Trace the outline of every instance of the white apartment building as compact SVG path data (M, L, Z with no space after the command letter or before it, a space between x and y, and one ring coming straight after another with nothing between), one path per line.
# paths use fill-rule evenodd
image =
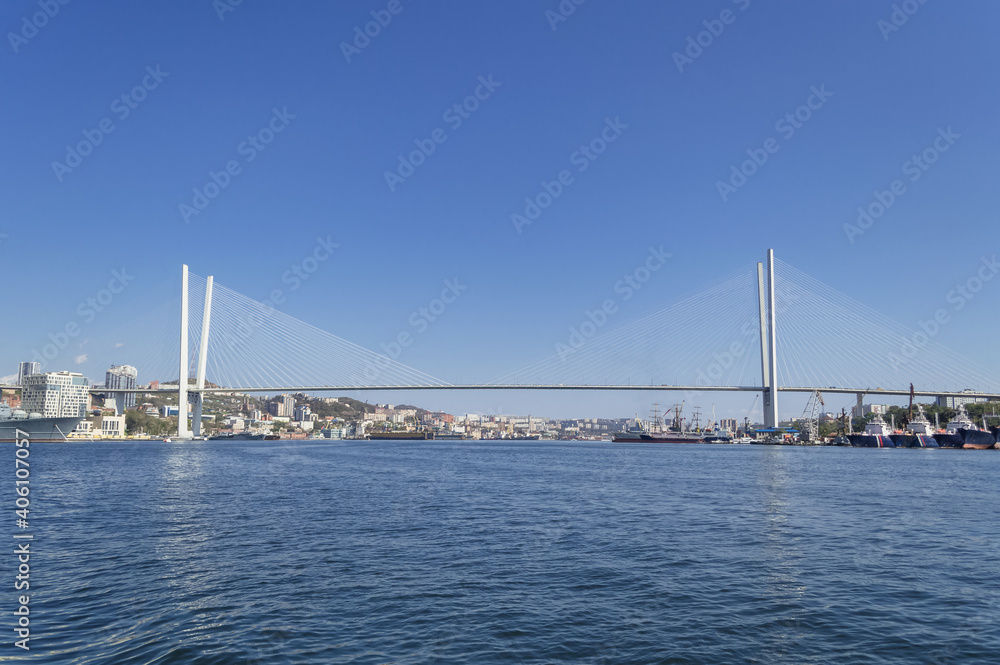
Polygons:
M85 417L89 394L89 380L81 374L61 371L26 376L22 388L22 408L29 413L38 413L45 417Z

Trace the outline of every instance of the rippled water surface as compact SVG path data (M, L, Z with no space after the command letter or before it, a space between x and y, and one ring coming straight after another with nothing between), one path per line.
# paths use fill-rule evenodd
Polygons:
M31 661L62 664L469 663L995 663L1000 661L1000 491L1000 453L977 451L545 443L403 442L174 443L39 444L31 449L32 480ZM4 610L4 661L27 655L12 646L13 614ZM2 567L11 589L15 563L9 555ZM4 606L12 609L16 593L10 590Z

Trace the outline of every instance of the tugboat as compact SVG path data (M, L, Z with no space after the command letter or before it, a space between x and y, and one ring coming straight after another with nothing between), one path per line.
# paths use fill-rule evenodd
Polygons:
M918 415L908 424L906 433L895 434L889 435L896 447L907 448L939 448L939 445L933 436L934 430L925 413L922 406L918 404Z
M880 415L876 415L874 419L866 425L865 434L848 434L847 436L852 446L857 447L888 448L894 448L896 447L891 437L891 429L884 421Z

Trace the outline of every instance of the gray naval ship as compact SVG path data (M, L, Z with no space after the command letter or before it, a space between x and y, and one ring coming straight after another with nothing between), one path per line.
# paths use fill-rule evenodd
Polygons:
M30 414L20 409L13 409L8 405L0 403L0 442L9 442L26 438L32 442L43 442L62 441L66 440L66 435L73 431L83 419L82 417L65 417L47 418L35 413Z

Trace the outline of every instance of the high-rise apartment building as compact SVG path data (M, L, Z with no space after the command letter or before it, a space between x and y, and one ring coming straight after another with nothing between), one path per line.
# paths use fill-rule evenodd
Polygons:
M24 381L25 377L41 373L41 363L30 361L19 363L17 385L24 385Z
M291 417L294 415L295 403L294 397L290 395L281 395L274 398L268 405L268 409L271 415L279 417Z
M136 389L138 372L136 368L129 365L113 365L106 373L105 388L122 389ZM130 408L135 406L136 398L135 393L118 393L113 395L117 402L123 405L124 408Z

